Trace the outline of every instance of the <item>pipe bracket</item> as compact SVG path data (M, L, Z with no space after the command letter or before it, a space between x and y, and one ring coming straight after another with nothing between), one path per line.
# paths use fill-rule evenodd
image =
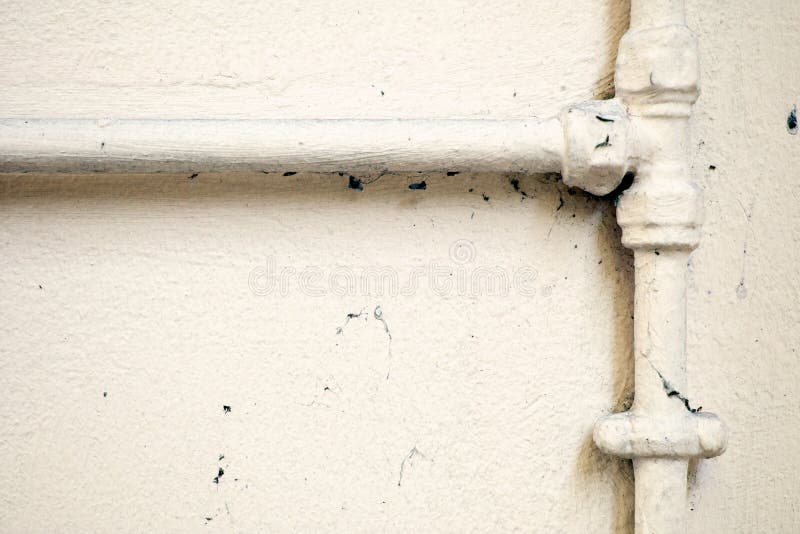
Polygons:
M709 458L721 455L725 451L727 444L727 429L721 419L711 413L688 413L682 416L665 418L652 417L631 412L623 412L601 418L595 426L593 438L598 447L608 454L630 459L651 457L670 458Z

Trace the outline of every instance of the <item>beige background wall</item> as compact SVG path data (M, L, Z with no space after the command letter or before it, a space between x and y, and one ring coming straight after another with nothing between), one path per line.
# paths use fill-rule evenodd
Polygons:
M5 175L0 178L0 390L2 475L0 529L5 532L309 532L629 532L633 477L629 464L602 456L590 442L595 419L630 403L631 258L620 246L612 203L567 190L551 176L445 175L383 176L360 192L347 188L347 175L64 176ZM0 35L0 115L7 117L548 117L570 102L607 95L616 43L627 24L627 3L612 1L473 2L449 0L440 2L159 2L7 2ZM721 415L732 429L728 453L693 467L689 482L690 532L796 532L799 520L800 424L797 173L800 163L800 135L789 135L785 119L800 95L800 6L789 0L762 3L689 1L689 24L700 37L703 91L694 120L694 174L706 193L705 237L689 266L689 358L691 402ZM284 273L288 286L268 291L263 274L271 265ZM341 281L366 279L384 282L342 291ZM428 189L414 192L407 185L425 179Z

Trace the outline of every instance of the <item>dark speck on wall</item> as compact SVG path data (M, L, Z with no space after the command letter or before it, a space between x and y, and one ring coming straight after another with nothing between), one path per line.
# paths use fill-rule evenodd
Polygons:
M474 188L471 188L467 191L471 193L474 192Z
M105 391L104 390L103 395L104 398L107 397L107 392Z
M484 193L482 193L482 197L484 201L488 202L490 199L491 198Z
M714 165L709 165L709 170L716 170L716 166Z
M187 178L191 180L195 178L200 175L197 173L193 173Z
M408 189L415 190L425 190L427 187L426 181L423 180L423 181L410 184Z
M285 177L292 176L296 174L297 174L297 172L291 171L286 171L288 172L284 172L283 175Z
M363 185L361 180L351 175L350 174L348 181L348 186L349 188L354 190L363 191Z
M231 406L227 405L223 405L223 412L226 414L231 412Z
M447 176L454 176L459 174L461 172L459 171L447 171Z
M222 467L218 468L218 473L216 477L214 477L213 482L215 484L219 484L219 479L224 475L224 471Z
M787 118L786 124L788 132L793 135L796 135L798 131L798 127L797 110L796 106L793 107L789 114Z

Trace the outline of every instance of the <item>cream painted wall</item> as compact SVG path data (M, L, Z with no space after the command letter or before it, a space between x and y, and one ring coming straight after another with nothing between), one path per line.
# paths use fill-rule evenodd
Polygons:
M688 369L693 397L723 417L731 429L727 453L715 461L702 462L690 478L691 532L798 532L800 528L800 348L800 216L797 207L800 196L800 135L789 135L786 119L794 106L800 107L800 3L789 1L729 2L722 11L716 1L689 1L689 24L700 36L702 94L695 109L693 125L695 177L704 190L706 213L703 242L692 258L689 279Z
M631 258L620 246L612 203L569 191L549 176L460 175L384 176L361 191L347 189L347 175L51 176L0 176L0 342L3 478L0 529L5 532L308 532L629 532L633 474L628 463L605 457L590 442L594 420L631 402ZM436 3L214 2L8 2L0 36L0 115L8 117L520 117L553 115L564 104L607 94L616 42L628 23L625 1L472 2L449 0ZM795 532L800 516L796 487L800 478L798 325L797 169L800 164L800 136L787 133L786 117L800 95L800 6L791 1L718 3L689 1L689 24L700 37L703 91L693 123L695 176L704 189L707 212L704 241L693 257L689 274L689 368L691 401L721 415L732 429L728 453L691 469L689 499L691 532ZM339 297L331 285L293 275L287 290L263 295L260 273L270 263L314 276L388 268L401 283L419 279L416 291L354 291ZM519 276L505 294L482 294L479 287L442 287L452 271L454 279L479 273ZM428 189L413 191L407 185L425 179Z

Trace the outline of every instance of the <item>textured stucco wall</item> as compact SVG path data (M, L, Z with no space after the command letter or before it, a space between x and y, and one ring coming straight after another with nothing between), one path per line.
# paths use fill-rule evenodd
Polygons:
M800 106L800 3L791 1L728 2L723 10L716 1L690 1L688 22L700 37L702 94L693 118L694 175L705 191L706 219L703 242L692 258L689 280L688 368L692 392L698 403L709 406L726 420L731 430L728 451L720 459L701 463L690 479L691 531L696 532L797 532L800 526L800 432L800 246L800 213L797 208L800 197L800 135L790 135L786 119L795 105Z
M627 532L631 521L632 473L628 463L603 456L590 442L595 419L630 402L631 259L620 247L612 204L568 191L551 177L461 175L385 176L358 191L347 188L347 175L9 176L0 177L0 389L2 474L0 528L3 532L255 532ZM613 1L449 2L372 2L194 3L8 2L0 39L0 116L84 117L546 117L571 102L606 94L617 40L627 25L627 3ZM800 519L796 487L799 478L798 230L796 169L800 166L800 137L786 130L786 117L800 95L800 6L789 0L762 3L689 1L689 23L700 38L703 92L694 120L694 174L705 190L706 232L690 266L688 349L691 401L721 415L732 429L728 453L691 468L689 500L691 532L794 532ZM401 286L417 279L414 291L356 289L343 296L318 276L395 272ZM276 268L295 268L286 290L264 294L262 272L273 261ZM488 294L469 279L479 273L510 277L509 289ZM408 190L423 178L428 189Z

